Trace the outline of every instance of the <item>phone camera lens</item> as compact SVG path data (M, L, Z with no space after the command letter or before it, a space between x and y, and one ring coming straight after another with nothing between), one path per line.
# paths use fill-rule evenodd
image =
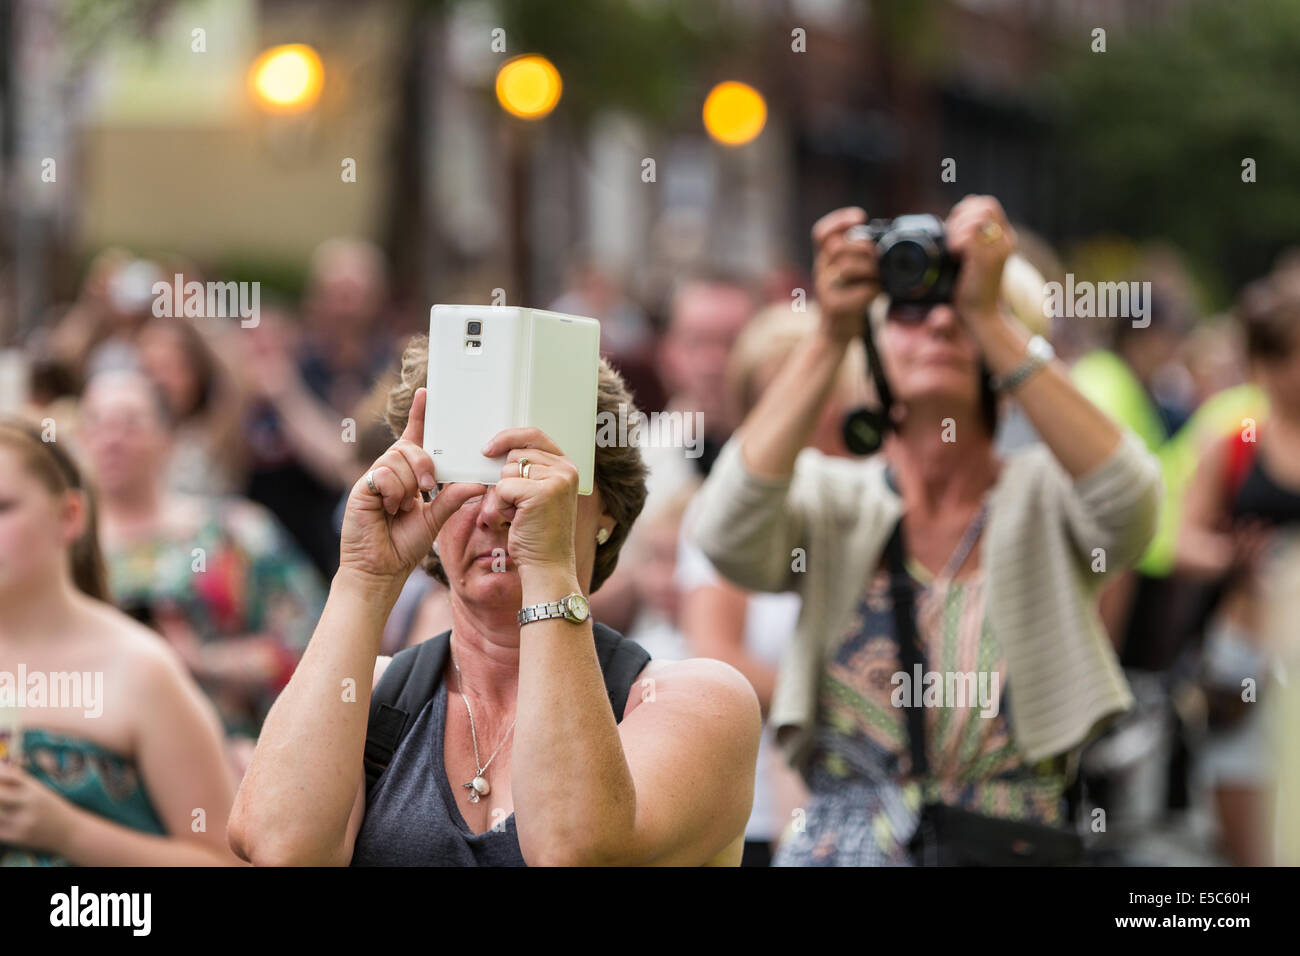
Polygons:
M481 321L474 320L467 323L467 334L472 336L481 335Z

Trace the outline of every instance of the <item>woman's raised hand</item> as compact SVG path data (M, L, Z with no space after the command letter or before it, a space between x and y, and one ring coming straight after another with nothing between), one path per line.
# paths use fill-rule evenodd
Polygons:
M405 577L429 551L442 525L465 501L485 493L484 485L469 483L449 483L428 502L420 493L433 491L437 484L433 460L422 448L427 391L422 387L415 391L405 431L399 439L373 463L371 469L352 486L346 505L341 538L340 568L382 577Z
M543 431L535 428L511 428L499 432L482 451L489 458L506 452L507 460L495 489L510 521L507 546L509 556L522 575L532 571L558 570L573 573L576 565L574 542L577 507L578 469Z
M867 223L866 213L858 207L847 207L834 210L817 221L812 231L815 253L814 274L815 296L821 312L824 332L834 341L845 342L860 334L868 306L880 290L876 248L870 239L850 239L845 236L848 229Z
M997 315L1003 269L1007 259L1016 247L1016 236L999 201L992 196L970 195L958 202L951 211L945 223L945 238L949 251L960 258L961 264L953 296L953 302L959 317L966 321L976 321Z

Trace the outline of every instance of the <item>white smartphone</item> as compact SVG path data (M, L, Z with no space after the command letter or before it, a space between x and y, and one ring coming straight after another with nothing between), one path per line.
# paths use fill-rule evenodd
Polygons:
M599 350L599 323L595 319L521 307L440 305L431 308L424 448L434 460L438 482L497 483L506 455L488 459L481 454L482 447L499 431L513 427L536 427L546 433L578 469L580 495L593 492Z

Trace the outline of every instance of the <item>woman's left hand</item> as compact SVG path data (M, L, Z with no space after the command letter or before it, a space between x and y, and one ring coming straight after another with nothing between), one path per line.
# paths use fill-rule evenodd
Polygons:
M70 826L72 806L47 786L13 763L0 763L0 843L48 851L64 855L62 849L64 838Z
M990 196L971 195L964 198L953 207L945 224L945 238L949 251L961 260L952 302L963 321L978 321L997 314L1003 270L1007 259L1016 246L1016 237L998 200Z
M487 458L507 452L507 461L501 469L501 480L495 485L496 493L513 514L507 513L510 523L506 552L522 574L538 570L563 570L571 572L576 568L574 537L577 508L578 470L544 432L536 428L511 428L499 432L482 451ZM521 476L520 459L528 459L528 478Z

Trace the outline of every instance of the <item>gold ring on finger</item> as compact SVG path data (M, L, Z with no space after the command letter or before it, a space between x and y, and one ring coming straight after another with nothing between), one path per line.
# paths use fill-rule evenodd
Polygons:
M531 466L529 459L525 457L521 457L518 461L519 469L519 477L528 479Z
M999 223L993 220L986 220L981 225L979 229L979 234L985 243L990 243L996 242L1002 236L1003 231Z
M381 494L375 483L373 478L374 474L374 470L370 470L366 475L366 481L370 492L375 495L380 496Z

